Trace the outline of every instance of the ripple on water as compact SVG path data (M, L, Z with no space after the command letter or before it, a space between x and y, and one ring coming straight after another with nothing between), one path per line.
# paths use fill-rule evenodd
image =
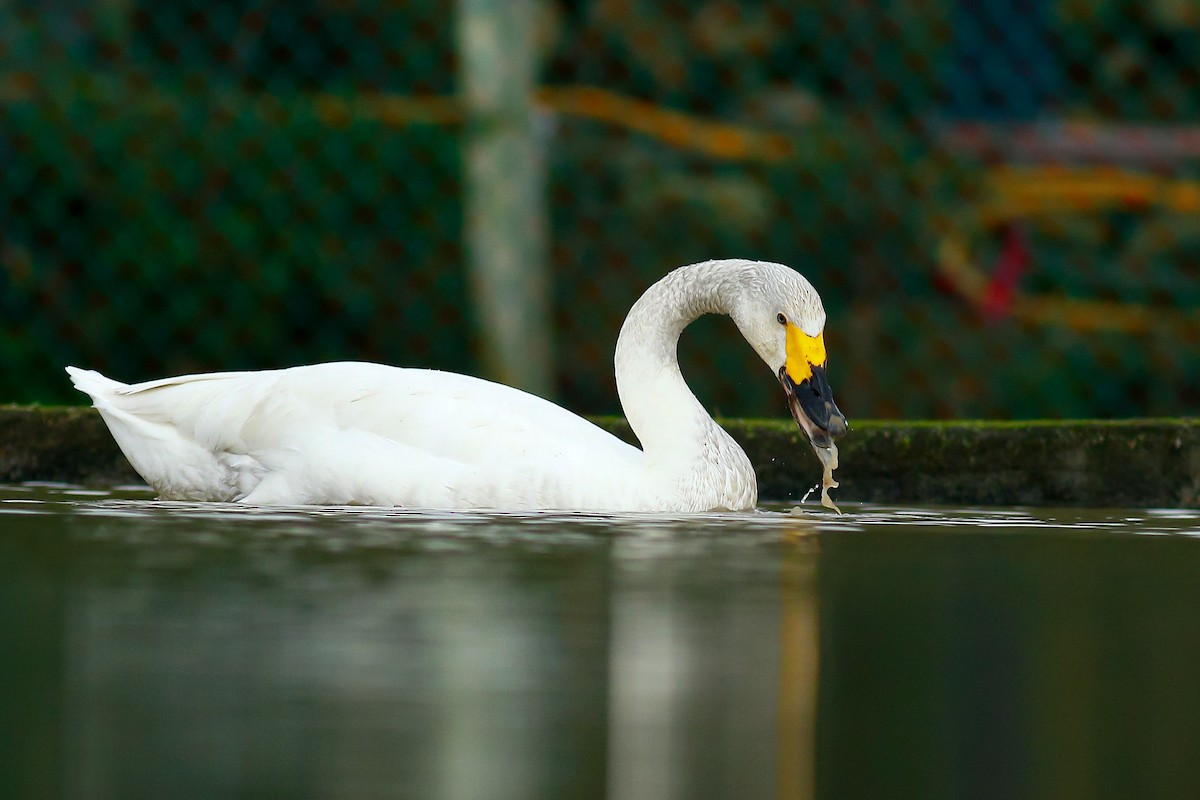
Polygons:
M551 536L578 543L595 536L641 537L649 541L657 537L764 536L774 541L780 532L794 535L831 534L898 530L950 534L1020 534L1165 535L1200 536L1200 509L1111 510L1014 508L901 507L846 503L841 517L812 505L770 503L753 512L698 514L637 514L473 511L435 511L357 506L296 506L248 507L240 504L157 501L145 486L87 487L55 482L31 482L12 486L0 485L0 515L57 515L86 519L137 520L153 528L209 525L246 534L251 527L261 534L319 537L378 528L396 535L429 537L473 537L497 543L535 541Z

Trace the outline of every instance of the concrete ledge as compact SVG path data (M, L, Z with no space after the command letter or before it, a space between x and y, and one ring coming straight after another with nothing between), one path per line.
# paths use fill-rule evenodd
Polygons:
M31 481L51 481L102 486L143 482L120 452L98 412L91 408L79 407L53 407L0 405L0 483Z
M834 492L836 500L920 505L937 504L1127 507L1200 507L1200 420L1160 420L1040 422L857 422L840 444L839 489ZM97 412L89 408L0 406L0 482L49 481L102 485L141 482L118 450ZM745 448L756 468L763 500L798 500L820 477L819 463L799 430L788 420L726 420L720 421ZM623 419L603 418L596 420L601 426L629 439Z

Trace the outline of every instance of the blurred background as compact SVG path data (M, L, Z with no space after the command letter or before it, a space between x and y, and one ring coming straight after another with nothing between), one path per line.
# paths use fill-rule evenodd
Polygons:
M641 290L674 266L712 258L745 257L786 262L807 275L826 300L831 378L839 404L849 417L1100 417L1192 414L1200 399L1200 5L1192 0L513 0L177 0L3 0L0 4L0 401L80 402L60 368L77 363L131 381L191 371L278 367L321 360L364 359L490 375L542 390L582 413L618 412L610 359L621 320ZM727 320L703 319L684 335L680 360L699 397L720 414L780 416L784 407L771 378ZM507 348L495 346L505 307L518 319ZM515 150L487 149L497 130ZM513 240L489 246L498 228Z

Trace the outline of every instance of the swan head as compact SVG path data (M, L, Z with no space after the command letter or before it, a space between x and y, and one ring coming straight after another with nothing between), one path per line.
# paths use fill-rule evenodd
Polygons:
M791 415L807 436L814 447L829 448L835 438L847 433L848 423L834 401L826 372L827 355L823 338L826 315L818 293L803 276L783 265L759 261L748 273L730 313L746 339L777 376L784 390Z

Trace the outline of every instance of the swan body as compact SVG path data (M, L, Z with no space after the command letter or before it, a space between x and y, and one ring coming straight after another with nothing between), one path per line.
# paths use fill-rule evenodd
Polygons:
M683 328L702 313L730 313L747 340L781 379L793 413L817 446L846 429L824 381L823 308L812 285L790 268L765 262L722 260L680 267L651 287L632 308L618 338L615 360L618 394L641 449L625 443L577 415L539 397L508 386L461 374L354 362L329 363L276 370L191 375L127 385L86 369L66 368L75 386L90 396L128 460L163 499L242 502L249 504L360 504L445 509L479 508L620 511L748 510L758 502L755 474L743 450L710 416L687 387L677 365L676 346Z

